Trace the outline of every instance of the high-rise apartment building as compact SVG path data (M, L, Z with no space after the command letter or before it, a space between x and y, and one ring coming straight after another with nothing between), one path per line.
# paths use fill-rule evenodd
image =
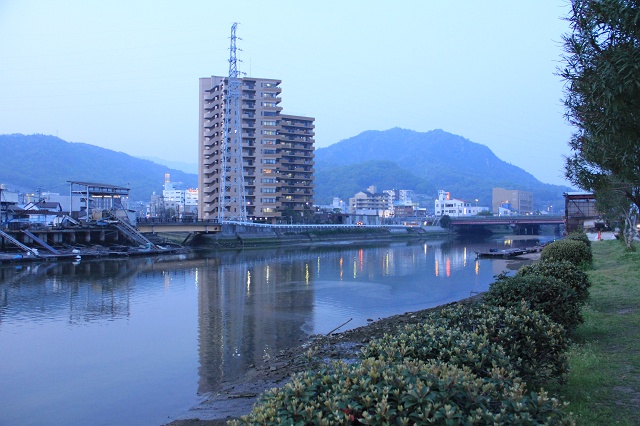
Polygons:
M284 218L303 217L311 211L314 194L314 118L282 114L280 79L240 78L240 117L230 117L231 127L228 134L236 136L239 129L233 128L236 122L240 124L243 166L235 164L237 156L227 154L227 163L226 174L222 171L224 133L224 115L226 110L228 82L228 77L200 78L199 157L199 218L206 220L228 216L220 212L222 206L231 216L239 207L242 185L234 185L244 178L244 199L249 220L276 223ZM226 175L226 188L222 187L222 175ZM221 194L226 194L225 202L221 203ZM230 143L229 150L237 149ZM231 107L231 115L236 114Z

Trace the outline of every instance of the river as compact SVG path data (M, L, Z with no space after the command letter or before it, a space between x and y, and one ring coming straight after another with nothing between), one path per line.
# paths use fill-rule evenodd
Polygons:
M519 267L519 262L476 258L475 252L496 248L532 246L539 240L514 240L504 237L481 241L433 241L360 246L352 244L243 251L205 252L174 256L0 266L0 425L28 424L157 425L166 423L195 405L205 395L238 378L252 364L256 364L280 350L303 343L312 334L327 333L351 318L343 330L360 326L372 320L452 302L486 290L496 274Z

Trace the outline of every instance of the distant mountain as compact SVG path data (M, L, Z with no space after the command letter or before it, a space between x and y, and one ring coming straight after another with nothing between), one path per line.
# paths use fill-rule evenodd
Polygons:
M427 195L436 196L439 189L449 191L454 198L471 200L479 199L479 205L490 206L493 186L534 192L534 207L541 209L546 207L563 205L563 193L573 190L569 187L542 183L522 169L501 160L487 147L442 130L435 130L424 133L397 128L384 131L368 131L325 148L316 149L316 204L330 203L332 196L347 198L354 196L353 188L345 183L340 186L340 181L347 181L349 176L356 176L361 185L357 191L365 190L369 185L375 185L379 191L386 189L413 189L417 192L430 191ZM410 176L420 185L411 186L411 180L393 182L393 173L404 178ZM389 173L381 173L381 168L389 167Z
M562 194L572 188L541 183L526 171L500 160L487 147L441 130L435 130L425 133L396 128L385 131L368 131L325 148L316 149L316 204L329 204L335 195L346 201L356 193L372 185L379 191L387 189L411 189L420 194L435 197L439 189L449 191L453 197L470 200L480 199L479 205L490 206L492 187L533 191L535 207L541 209L552 205L557 207L564 204ZM119 185L131 188L131 200L136 201L148 201L152 192L161 193L165 173L171 173L171 182L181 182L184 187L197 187L197 174L191 174L126 154L83 143L69 143L52 135L0 135L0 183L8 184L9 188L31 193L38 189L65 194L69 191L69 180Z
M198 174L198 164L194 162L195 163L189 163L176 161L172 161L156 157L144 156L139 158L151 161L158 164L163 165L172 169L181 171L188 174Z
M336 167L318 168L315 174L316 204L330 204L333 197L337 196L346 201L356 193L365 190L373 184L378 192L387 189L412 189L417 193L427 194L433 197L437 194L437 188L427 180L400 166L393 161L379 160L370 160L350 165L340 165Z
M160 193L163 187L165 173L170 173L172 182L180 182L186 187L197 187L197 175L185 173L150 161L137 158L124 153L106 149L83 143L70 143L53 136L36 134L32 135L13 134L0 136L0 157L3 163L0 169L0 182L8 185L9 189L16 189L27 192L32 192L39 188L46 191L67 194L69 190L69 181L82 181L123 186L131 188L130 198L134 201L148 201L153 192Z

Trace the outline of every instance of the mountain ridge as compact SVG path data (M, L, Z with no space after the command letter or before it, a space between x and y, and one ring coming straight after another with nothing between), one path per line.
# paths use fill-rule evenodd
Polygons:
M18 189L25 192L33 191L39 187L51 192L57 192L63 195L69 191L69 181L79 181L110 184L131 188L131 199L135 201L149 200L152 192L161 193L163 186L165 173L170 173L172 182L180 182L189 187L197 187L197 175L190 174L124 153L111 150L80 142L67 142L55 136L38 134L32 135L10 134L0 136L0 158L10 159L9 164L0 169L0 182L13 185Z
M563 201L563 193L573 189L569 187L543 183L524 170L500 159L486 146L471 141L461 136L452 134L440 129L432 130L428 132L420 132L396 127L385 131L369 130L325 148L316 149L316 170L318 175L338 173L337 167L353 166L368 161L393 161L401 168L409 171L435 188L450 192L453 197L470 200L480 199L480 205L491 206L492 188L497 187L534 192L534 206L559 206ZM317 199L319 203L328 202L326 193L322 185L316 185ZM341 198L345 194L335 194Z
M411 189L428 197L435 197L439 189L449 191L453 197L470 200L480 199L479 205L489 206L491 202L491 188L498 187L534 192L534 205L539 207L563 204L563 193L572 188L542 183L526 171L499 159L488 147L439 129L423 133L399 128L383 131L369 130L325 148L316 148L315 183L315 204L330 204L334 196L345 200L373 185L380 189ZM54 136L38 134L34 135L12 134L0 136L0 158L10 159L0 171L0 183L14 185L19 191L32 192L38 188L63 194L69 191L69 180L96 182L130 187L132 201L148 201L153 192L161 193L165 173L170 173L172 182L181 182L184 187L197 187L197 174L188 173L148 160L81 142L68 142Z

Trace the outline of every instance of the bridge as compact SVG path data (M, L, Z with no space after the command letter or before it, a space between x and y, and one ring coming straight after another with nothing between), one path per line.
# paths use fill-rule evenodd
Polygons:
M511 226L517 233L532 234L538 234L540 226L545 225L559 226L565 223L565 216L537 215L527 215L525 216L479 216L457 217L451 217L451 227L455 230L471 230L491 227L492 226Z

